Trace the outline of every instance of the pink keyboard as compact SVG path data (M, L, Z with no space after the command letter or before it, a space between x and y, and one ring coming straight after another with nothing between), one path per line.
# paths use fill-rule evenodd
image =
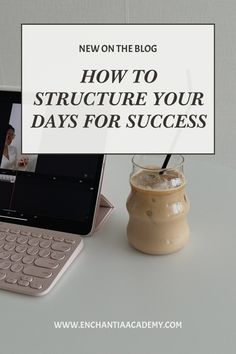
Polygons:
M34 296L44 295L50 291L64 272L80 252L83 247L83 241L80 236L72 234L66 234L61 232L19 225L0 222L0 288L6 290Z

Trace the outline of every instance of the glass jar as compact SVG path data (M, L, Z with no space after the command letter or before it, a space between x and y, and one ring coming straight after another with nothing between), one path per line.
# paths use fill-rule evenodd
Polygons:
M163 169L161 167L165 158L165 155L135 155L132 160L133 168L130 178L131 191L127 201L127 208L129 215L129 220L127 228L127 234L129 242L133 247L142 252L149 254L160 255L172 253L177 251L184 247L188 240L189 236L189 229L186 216L189 210L189 202L185 191L186 181L183 171L184 157L180 155L172 155L167 167Z

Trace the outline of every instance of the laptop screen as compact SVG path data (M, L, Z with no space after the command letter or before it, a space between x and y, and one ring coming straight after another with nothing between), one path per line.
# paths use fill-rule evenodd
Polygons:
M62 155L29 155L21 153L21 98L19 92L4 91L0 91L0 108L1 112L0 131L0 219L7 221L46 228L82 234L86 234L90 232L93 222L96 203L98 195L103 163L103 155L80 155L76 154L70 155L66 154Z

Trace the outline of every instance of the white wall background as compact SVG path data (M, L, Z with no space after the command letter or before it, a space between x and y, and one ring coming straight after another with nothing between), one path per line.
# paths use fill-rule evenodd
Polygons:
M236 16L236 0L177 0L100 0L0 0L0 85L19 86L21 78L20 47L20 23L27 23L103 23L125 22L136 23L204 23L208 22L216 24L216 156L199 157L211 163L222 164L236 168L235 146L236 148L236 133L235 100L236 96Z

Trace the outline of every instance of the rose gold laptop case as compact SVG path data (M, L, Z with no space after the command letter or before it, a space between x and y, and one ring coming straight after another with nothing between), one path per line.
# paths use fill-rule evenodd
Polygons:
M94 226L92 232L93 233L99 230L106 221L110 215L113 210L114 207L111 203L104 195L100 194L100 198L98 203L98 207L96 208L95 221Z
M65 271L81 251L83 247L83 239L79 236L74 234L9 223L0 221L0 289L11 291L24 294L38 296L46 294L50 291ZM105 155L101 174L96 205L90 235L99 229L107 219L113 209L113 205L101 194L100 194L105 163ZM16 91L20 89L7 87L2 89L8 91Z
M38 296L46 294L50 291L83 248L83 239L78 235L50 230L8 223L4 222L0 222L0 288L6 290L23 294ZM95 226L93 232L97 230L105 221L111 212L113 207L109 201L103 196L100 197L100 205L96 214Z

